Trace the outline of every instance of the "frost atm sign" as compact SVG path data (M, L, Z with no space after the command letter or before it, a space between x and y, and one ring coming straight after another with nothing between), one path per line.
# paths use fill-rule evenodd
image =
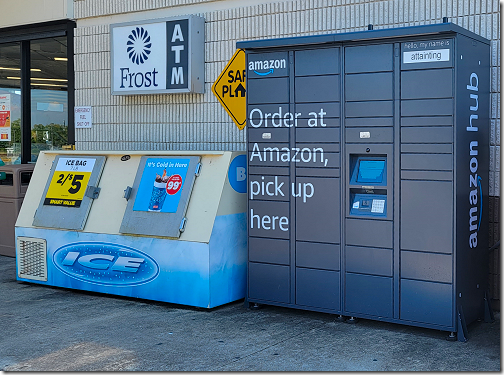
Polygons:
M204 93L204 19L196 16L189 16L184 18L155 20L147 22L115 24L111 26L111 61L112 71L111 78L112 94L119 95L192 92Z

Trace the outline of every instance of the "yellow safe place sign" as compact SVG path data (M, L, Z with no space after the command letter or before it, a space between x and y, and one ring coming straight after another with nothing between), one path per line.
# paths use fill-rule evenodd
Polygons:
M95 159L70 157L68 158L60 158L54 172L44 201L44 205L74 207L80 207L83 198L95 163Z
M246 75L245 51L242 49L238 49L233 56L212 87L212 90L235 123L237 127L241 130L246 126L246 85L245 81Z

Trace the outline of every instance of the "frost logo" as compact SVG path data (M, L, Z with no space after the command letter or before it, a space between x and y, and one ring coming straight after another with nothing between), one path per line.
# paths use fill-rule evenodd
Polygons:
M151 38L146 30L142 27L136 27L136 29L133 29L128 37L127 46L127 51L128 55L132 62L138 65L143 64L148 58L148 56L151 52Z

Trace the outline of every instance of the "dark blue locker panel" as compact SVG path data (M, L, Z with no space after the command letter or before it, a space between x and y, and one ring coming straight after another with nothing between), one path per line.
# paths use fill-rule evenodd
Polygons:
M290 150L288 143L249 143L248 148L248 156L249 166L272 167L288 167L291 159L289 156ZM270 133L265 133L270 135L273 139L277 135ZM285 150L288 150L286 155ZM256 136L262 134L257 134Z
M401 153L423 153L444 154L453 154L453 144L413 144L401 143Z
M453 125L453 116L421 116L417 117L405 117L401 118L401 127L416 126L449 126Z
M249 53L247 59L247 76L250 80L259 79L267 80L273 77L281 77L288 76L289 72L289 65L288 52L266 52L264 53Z
M452 312L453 296L452 285L432 282L402 279L400 283L400 319L409 321L436 324L442 326L453 326L453 310Z
M322 269L338 271L340 268L340 244L332 244L309 242L296 241L296 266L301 267Z
M290 220L289 213L289 202L250 201L249 202L249 216L248 220L249 224L249 236L271 238L288 239L289 237Z
M346 244L349 245L386 248L393 248L393 224L391 221L375 220L353 219L346 219Z
M453 128L450 126L446 126L444 127L401 127L401 143L453 143Z
M316 114L318 118L328 119L331 118L340 118L340 102L322 102L320 103L295 103L295 116L299 119L314 119ZM298 123L305 123L308 127L308 121L303 122L298 120Z
M296 197L296 240L309 241L329 243L340 243L340 179L334 178L296 177L295 189L293 193Z
M296 143L302 142L305 143L309 142L324 143L340 143L340 128L318 128L301 128L295 129L295 137Z
M309 116L308 115L303 117L299 116L297 119L296 128L324 128L322 129L329 128L333 128L340 127L341 121L339 118L332 118L323 116L323 118L318 115L315 119L315 115Z
M294 162L296 162L296 167L307 167L319 169L320 168L326 169L329 168L339 168L340 164L340 154L331 152L323 152L319 151L319 147L315 148L302 147L306 145L301 144L296 148L299 150L293 150L291 153ZM299 151L297 155L294 152Z
M393 278L376 276L349 273L345 273L345 312L351 315L353 313L372 315L374 316L391 318L393 315Z
M276 167L264 166L257 166L249 165L248 173L246 174L251 175L269 175L288 176L289 174L289 167L287 166Z
M297 118L297 128L335 128L340 127L341 121L339 118L328 118L324 117L322 120L320 117L318 119L310 118Z
M295 171L296 176L315 177L340 177L340 152L340 143L326 143L322 144L318 143L303 143L298 141L296 145L296 150L299 150L296 159L297 159ZM311 158L309 158L309 150L311 150L312 154ZM294 156L296 151L295 150L293 154ZM309 162L303 162L307 160Z
M297 146L298 146L302 149L303 148L309 148L313 149L322 148L324 151L324 156L325 154L326 153L339 153L340 151L340 142L336 143L334 142L330 143L326 143L322 145L319 143L305 143L302 139L300 140L296 140ZM317 162L320 161L320 156L317 155L317 161ZM317 153L318 154L319 150Z
M288 77L282 77L280 78L273 78L249 80L247 82L247 101L249 105L258 104L289 103L289 81Z
M340 272L313 269L297 268L296 271L296 304L305 306L335 310L340 310Z
M345 102L345 117L390 117L394 114L392 101L366 101L362 102Z
M333 177L337 178L340 177L340 169L338 168L309 168L297 167L295 170L296 176L305 177Z
M347 246L345 248L345 264L347 272L368 274L380 276L393 276L393 249L384 249L367 247Z
M340 165L340 147L339 143L300 143L290 149L288 144L263 144L259 143L255 144L249 144L249 165L254 165L287 166L292 164L298 168L338 168Z
M345 128L346 138L346 143L393 143L393 128L389 127L358 127L354 128Z
M494 71L491 67L489 48L482 43L476 43L471 37L459 36L457 46L457 60L466 62L457 67L458 98L456 108L456 134L455 149L457 165L456 179L454 183L457 197L456 214L456 257L457 293L462 293L462 298L457 298L457 304L463 308L465 319L469 322L482 316L484 294L488 291L488 255L496 253L489 253L489 229L493 226L498 227L498 224L489 224L489 188L493 183L489 174L490 166L490 113L496 113L499 118L500 104L490 106L491 96L501 94L491 94L490 75ZM497 183L495 194L500 195ZM499 179L499 172L494 178ZM499 216L499 209L494 211ZM500 237L497 232L495 240ZM500 169L495 162L496 169Z
M289 128L259 128L255 129L253 128L249 128L248 131L249 150L252 150L255 142L272 143L289 142Z
M295 60L295 75L298 76L323 75L330 74L340 74L339 53L339 48L318 48L316 49L297 51L294 52ZM317 63L313 64L315 60Z
M286 113L290 113L289 108L289 104L265 104L261 105L257 105L249 106L247 119L248 121L247 125L252 128L265 127L274 127L279 125L284 126L284 117ZM289 122L286 124L290 124Z
M370 45L350 47L345 47L345 72L348 73L375 72L382 71L392 71L393 67L393 44L373 44L375 45Z
M269 263L285 265L290 265L289 240L284 240L264 238L249 237L248 241L249 253L249 261L254 262Z
M394 121L393 117L375 117L377 118L369 117L365 117L361 118L346 118L344 122L345 127L380 127L384 126L387 127L391 127L394 125Z
M284 201L288 202L290 200L289 187L289 176L265 175L253 175L249 174L248 179L249 179L248 194L250 200Z
M401 251L401 276L402 278L449 283L453 283L452 275L453 259L451 255L431 253L406 251Z
M444 98L453 97L453 70L451 69L429 69L423 70L405 71L401 73L401 99L417 99L440 98Z
M450 154L401 154L401 170L432 170L449 171L453 170L453 156Z
M382 73L352 74L345 75L345 101L351 101L383 100L393 100L393 72L384 72Z
M295 101L299 103L302 102L326 102L339 101L340 97L340 75L326 75L324 76L298 77L295 78Z
M260 147L254 150L249 151L249 167L257 166L261 167L263 166L276 167L289 166L289 159L284 158L284 159L281 158L282 152L280 151L283 147L287 148L289 144L271 144Z
M401 249L435 252L451 254L453 245L453 183L445 181L423 181L401 180L400 227L400 245Z
M453 172L449 171L427 171L405 170L401 170L401 180L421 180L442 181L453 181Z
M249 298L276 302L286 303L290 303L290 272L288 266L266 264L260 263L249 262L248 274L249 280Z
M452 115L454 110L453 104L453 99L422 99L418 100L401 100L401 116L415 116Z

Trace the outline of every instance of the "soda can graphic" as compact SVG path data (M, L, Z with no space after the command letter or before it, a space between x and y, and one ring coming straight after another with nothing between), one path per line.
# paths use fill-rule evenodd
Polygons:
M166 186L167 182L156 182L155 180L153 187L150 200L149 199L149 204L148 211L156 212L160 212L163 206L164 202L166 198Z

